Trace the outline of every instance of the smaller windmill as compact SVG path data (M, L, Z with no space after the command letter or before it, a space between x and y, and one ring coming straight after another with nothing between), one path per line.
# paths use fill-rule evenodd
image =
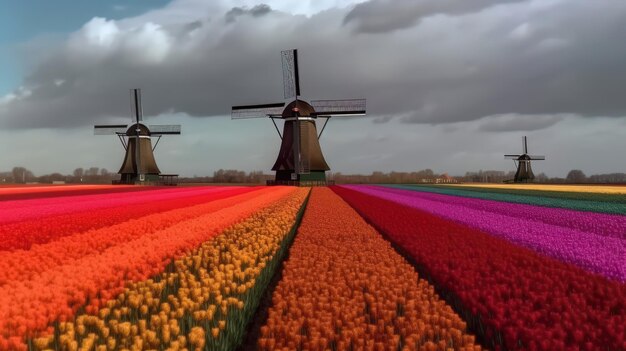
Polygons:
M167 179L167 184L177 175L165 175L161 174L154 157L154 151L163 135L177 135L181 134L181 125L147 125L143 123L143 114L140 89L131 89L132 111L134 115L133 120L130 125L94 125L94 135L117 135L126 152L124 160L118 174L121 174L120 184L139 184L147 182L152 183L159 182L161 178ZM151 137L157 137L156 143L152 147Z
M524 135L522 139L523 143L523 154L519 155L504 155L505 159L513 159L516 164L517 170L514 179L514 183L525 183L533 181L535 177L532 170L531 165L531 161L536 160L545 160L545 156L528 155L527 137Z

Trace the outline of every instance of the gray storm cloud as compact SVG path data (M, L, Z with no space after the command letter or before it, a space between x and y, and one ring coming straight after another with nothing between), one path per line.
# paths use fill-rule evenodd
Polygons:
M479 120L478 131L492 132L523 131L527 132L544 129L552 126L560 122L565 118L576 116L553 115L530 115L530 116L512 114L489 116Z
M448 0L428 1L372 0L352 7L333 8L308 16L291 14L260 3L252 6L198 5L202 2L178 1L159 11L120 21L94 18L50 51L47 44L44 59L30 69L21 87L11 94L0 98L0 126L8 129L78 127L130 116L128 88L144 88L144 114L182 113L198 117L229 115L231 105L282 101L280 49L300 48L301 81L304 98L368 98L368 112L382 124L396 117L404 122L435 124L478 120L487 116L516 115L515 122L504 120L482 128L486 130L534 130L558 123L559 119L545 119L540 116L571 114L585 117L626 115L623 86L626 81L626 46L621 44L626 36L626 2L609 0L459 1Z
M265 4L259 4L249 9L241 7L235 7L228 11L225 16L227 22L231 22L235 21L237 17L245 15L250 15L256 17L262 16L271 12L271 7Z
M431 15L441 14L452 15L457 15L476 12L486 8L500 4L523 1L525 0L438 0L434 1L424 0L373 0L358 4L347 14L344 20L344 24L356 23L355 31L365 33L383 33L411 27L415 25L422 19Z

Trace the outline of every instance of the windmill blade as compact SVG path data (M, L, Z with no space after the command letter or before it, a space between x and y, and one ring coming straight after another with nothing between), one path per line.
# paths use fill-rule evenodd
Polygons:
M525 136L523 136L523 154L527 154L528 152L527 137Z
M300 93L298 63L297 50L294 49L290 50L281 51L281 57L283 72L284 98L288 99L296 97L300 95Z
M529 156L531 160L545 160L545 156L541 156L531 155Z
M94 128L94 135L108 135L125 134L129 126L125 125L95 125Z
M285 105L285 103L274 103L272 104L251 105L239 106L233 106L231 110L231 119L235 119L258 118L272 116L281 116Z
M318 116L351 116L366 115L366 99L344 99L342 100L315 100L311 101L311 105L316 111L311 115Z
M154 136L167 135L180 135L181 133L181 125L149 125L148 127L150 131L150 134Z
M510 155L504 155L505 159L517 159L522 155L512 155L508 154Z
M131 89L131 109L133 114L134 120L135 123L139 123L143 121L143 114L141 98L141 89Z

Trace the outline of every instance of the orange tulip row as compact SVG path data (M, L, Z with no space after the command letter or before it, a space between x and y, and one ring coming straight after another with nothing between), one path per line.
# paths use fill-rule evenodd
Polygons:
M163 212L159 212L105 227L91 230L58 239L52 242L41 245L37 245L27 250L5 251L0 253L0 286L30 279L34 276L40 275L63 266L72 265L86 257L105 251L122 243L128 243L162 231L171 227L240 204L273 192L269 187L261 190L191 206L178 208ZM243 218L250 213L242 212L239 218Z
M292 189L289 194L245 219L229 227L212 240L206 242L189 254L173 261L162 274L154 278L128 284L124 291L115 298L105 302L102 307L59 324L57 329L45 336L33 339L31 343L36 350L54 348L70 350L87 349L104 351L122 349L136 350L147 349L190 350L227 349L235 344L235 335L241 336L247 320L253 313L263 291L255 288L270 263L293 226L297 215L308 193L308 189Z
M475 338L467 332L466 323L434 292L434 288L420 278L412 266L401 257L381 235L364 221L349 205L327 188L314 188L302 223L283 269L282 278L274 292L267 322L262 328L258 346L264 350L345 350L354 349L377 350L481 350L475 343Z
M89 245L96 245L89 238L85 238L85 244L79 247L84 256L64 262L61 247L57 257L58 263L32 276L27 280L15 280L0 287L0 350L8 343L15 346L17 340L22 340L26 337L34 337L45 331L52 322L71 319L80 308L93 313L106 306L109 299L124 291L124 286L130 281L141 281L161 273L172 260L184 255L229 227L294 192L286 187L263 190L246 194L242 197L224 199L208 205L217 207L212 212L196 213L194 218L186 218L165 227L152 223L151 219L130 221L131 226L127 228L132 238L125 238L122 231L112 231L107 239L105 230L97 238L118 241L106 247L100 252L89 249ZM75 252L64 251L70 258ZM143 228L145 234L136 233ZM227 207L219 209L219 203ZM156 216L166 216L162 213Z

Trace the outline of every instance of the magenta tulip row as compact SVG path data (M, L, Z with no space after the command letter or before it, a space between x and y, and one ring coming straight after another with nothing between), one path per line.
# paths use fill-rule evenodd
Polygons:
M573 228L571 223L584 222L584 218L590 221L595 221L593 215L585 212L567 211L568 216L582 216L573 222L561 213L561 223L556 216L548 223L529 215L523 217L518 214L507 214L506 209L515 213L515 208L499 202L492 202L491 207L486 203L471 206L471 200L459 197L443 196L433 199L432 195L413 191L367 186L346 186L349 188L408 206L478 229L549 256L619 281L626 281L626 241L622 238L591 231ZM583 227L589 230L594 226L590 223Z
M128 193L116 193L81 196L73 196L32 200L21 200L0 202L0 224L11 223L26 220L34 220L44 217L62 214L85 212L100 209L152 202L167 201L180 198L186 196L195 196L220 192L226 189L222 187L189 188L181 188L169 190L156 190Z

